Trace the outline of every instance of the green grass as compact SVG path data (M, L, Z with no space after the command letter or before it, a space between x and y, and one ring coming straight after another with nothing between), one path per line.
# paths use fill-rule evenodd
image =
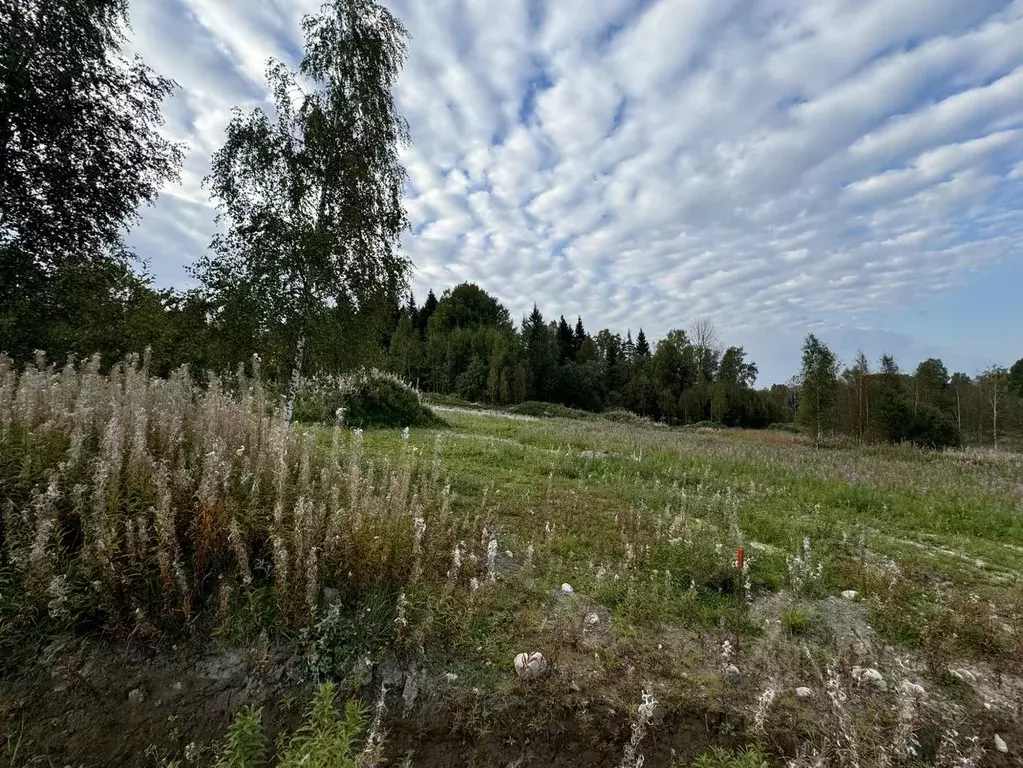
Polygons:
M375 528L359 525L359 547L343 552L326 582L341 589L342 604L333 617L321 611L292 639L315 679L339 679L360 657L379 662L391 653L430 670L459 675L445 695L457 727L474 738L486 733L540 741L558 737L568 718L612 754L624 744L641 690L651 690L660 702L649 748L668 759L667 735L681 714L696 712L705 730L678 752L679 765L712 765L792 758L798 747L835 748L835 730L850 726L859 736L860 763L874 764L895 747L898 682L918 679L929 689L946 690L952 670L965 666L1018 680L1023 676L1023 457L1007 454L925 453L905 448L830 446L817 450L800 436L784 432L659 427L640 421L579 417L538 403L552 416L531 420L457 410L444 412L446 427L413 428L406 444L397 429L369 429L361 440L363 476L374 489ZM237 589L217 625L220 643L246 643L275 627L275 584L267 577L257 588ZM17 598L16 577L0 572L0 613L6 646L18 642L17 634L46 633ZM542 651L551 670L542 681L522 682L512 671L516 653ZM429 526L423 543L422 578L411 584L412 522L424 502ZM889 681L889 699L873 697L850 677L857 665L879 668ZM414 466L422 488L394 513L390 489L399 486L403 466ZM310 429L325 457L338 452L335 430L317 426ZM922 725L944 733L953 726L936 703ZM978 722L989 716L978 696L959 698ZM830 706L825 683L842 689L849 712ZM711 746L756 744L752 752L709 752ZM815 689L814 704L796 703L795 687ZM742 684L728 683L722 670L734 660ZM501 719L516 706L530 712L523 722ZM738 546L743 545L748 569L735 568ZM451 577L454 548L461 552L461 570ZM855 603L838 596L848 588L860 593ZM398 603L407 599L403 625Z

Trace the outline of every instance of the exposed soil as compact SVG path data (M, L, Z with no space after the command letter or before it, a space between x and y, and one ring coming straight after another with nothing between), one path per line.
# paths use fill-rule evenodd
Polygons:
M297 682L297 663L282 650L151 653L81 640L50 646L40 659L0 680L0 765L151 768L165 758L180 758L188 744L209 745L222 740L234 712L250 703L262 707L264 728L270 737L297 724L312 685ZM620 762L622 746L629 737L628 715L610 708L585 707L571 697L540 712L535 701L479 699L479 721L474 721L474 692L436 683L440 676L418 671L416 705L406 713L400 700L409 693L408 672L392 661L381 665L362 691L367 701L382 681L391 689L386 745L393 766L411 752L416 768L440 766L614 766ZM691 757L712 744L732 745L729 737L720 735L725 715L696 711L669 714L642 742L647 766L668 766L675 756Z

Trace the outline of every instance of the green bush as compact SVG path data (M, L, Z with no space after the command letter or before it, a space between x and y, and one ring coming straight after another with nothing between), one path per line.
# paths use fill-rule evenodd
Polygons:
M641 416L631 411L624 409L613 409L605 412L601 414L602 418L618 423L625 423L634 424L649 423L649 418Z
M346 426L357 427L378 426L382 427L437 426L443 423L422 401L419 392L396 376L375 370L366 370L339 377L318 377L304 382L296 399L293 417L297 421L307 423L334 423L341 419Z
M357 747L359 738L364 729L365 716L357 701L347 701L343 714L337 710L335 689L332 684L323 684L317 690L305 713L303 724L286 741L282 734L279 754L274 764L279 768L356 768L360 763ZM255 768L266 765L265 759L267 739L262 730L260 708L250 707L238 712L219 753L217 768Z
M592 414L558 404L535 401L527 401L510 407L509 411L513 413L541 418L554 418L585 419L591 418Z
M767 768L768 764L766 760L758 750L751 748L736 752L715 747L711 752L701 756L692 764L692 768Z

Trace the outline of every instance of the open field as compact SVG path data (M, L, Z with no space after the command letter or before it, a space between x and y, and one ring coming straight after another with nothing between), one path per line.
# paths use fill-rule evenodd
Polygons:
M370 764L633 766L745 765L1020 765L1023 741L1023 456L1005 453L930 453L898 448L813 448L791 433L666 428L593 419L524 419L445 408L443 429L351 431L315 426L286 428L263 416L258 386L239 398L153 382L131 369L115 384L63 374L10 386L2 455L5 552L0 612L4 670L0 686L0 765L210 765L234 711L247 704L263 705L263 726L271 733L294 726L314 683L334 679L341 695L384 704L382 744ZM519 679L511 662L519 652L541 652L548 666L536 679ZM124 461L96 498L96 466L108 448ZM73 426L92 386L91 421L76 443ZM181 425L154 417L170 401L180 403ZM176 512L160 523L161 494L168 491ZM732 761L709 762L713 747L730 751ZM66 466L70 450L79 450L80 469Z

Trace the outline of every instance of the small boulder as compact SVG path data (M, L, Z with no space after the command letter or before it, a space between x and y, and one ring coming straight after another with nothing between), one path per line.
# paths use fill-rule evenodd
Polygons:
M921 700L926 697L926 691L921 685L913 683L909 681L903 681L900 686L901 691L905 694Z
M1006 742L998 734L994 734L994 743L995 749L999 752L1004 754L1008 753L1008 747Z
M567 583L563 583L560 588L562 594L570 595L574 593L574 589L571 585Z
M600 619L599 615L595 612L591 612L586 615L585 620L585 624L590 627L592 627L600 623Z
M133 704L142 704L145 700L145 692L140 688L133 688L128 694L128 701Z
M724 667L723 675L726 681L733 685L739 685L741 682L741 674L739 668L734 664L729 664Z
M546 672L548 665L547 661L540 652L533 652L531 653L521 653L516 656L514 660L514 669L519 678L526 680L530 680L538 678Z
M854 601L858 598L859 594L856 590L850 590L852 589L841 592L841 596L845 599L850 601Z
M888 686L883 676L877 669L855 666L852 670L852 675L855 680L861 684L867 685L879 691L884 692L888 690Z
M797 687L795 690L795 694L799 699L804 700L808 700L814 698L814 694L813 690L808 687Z

